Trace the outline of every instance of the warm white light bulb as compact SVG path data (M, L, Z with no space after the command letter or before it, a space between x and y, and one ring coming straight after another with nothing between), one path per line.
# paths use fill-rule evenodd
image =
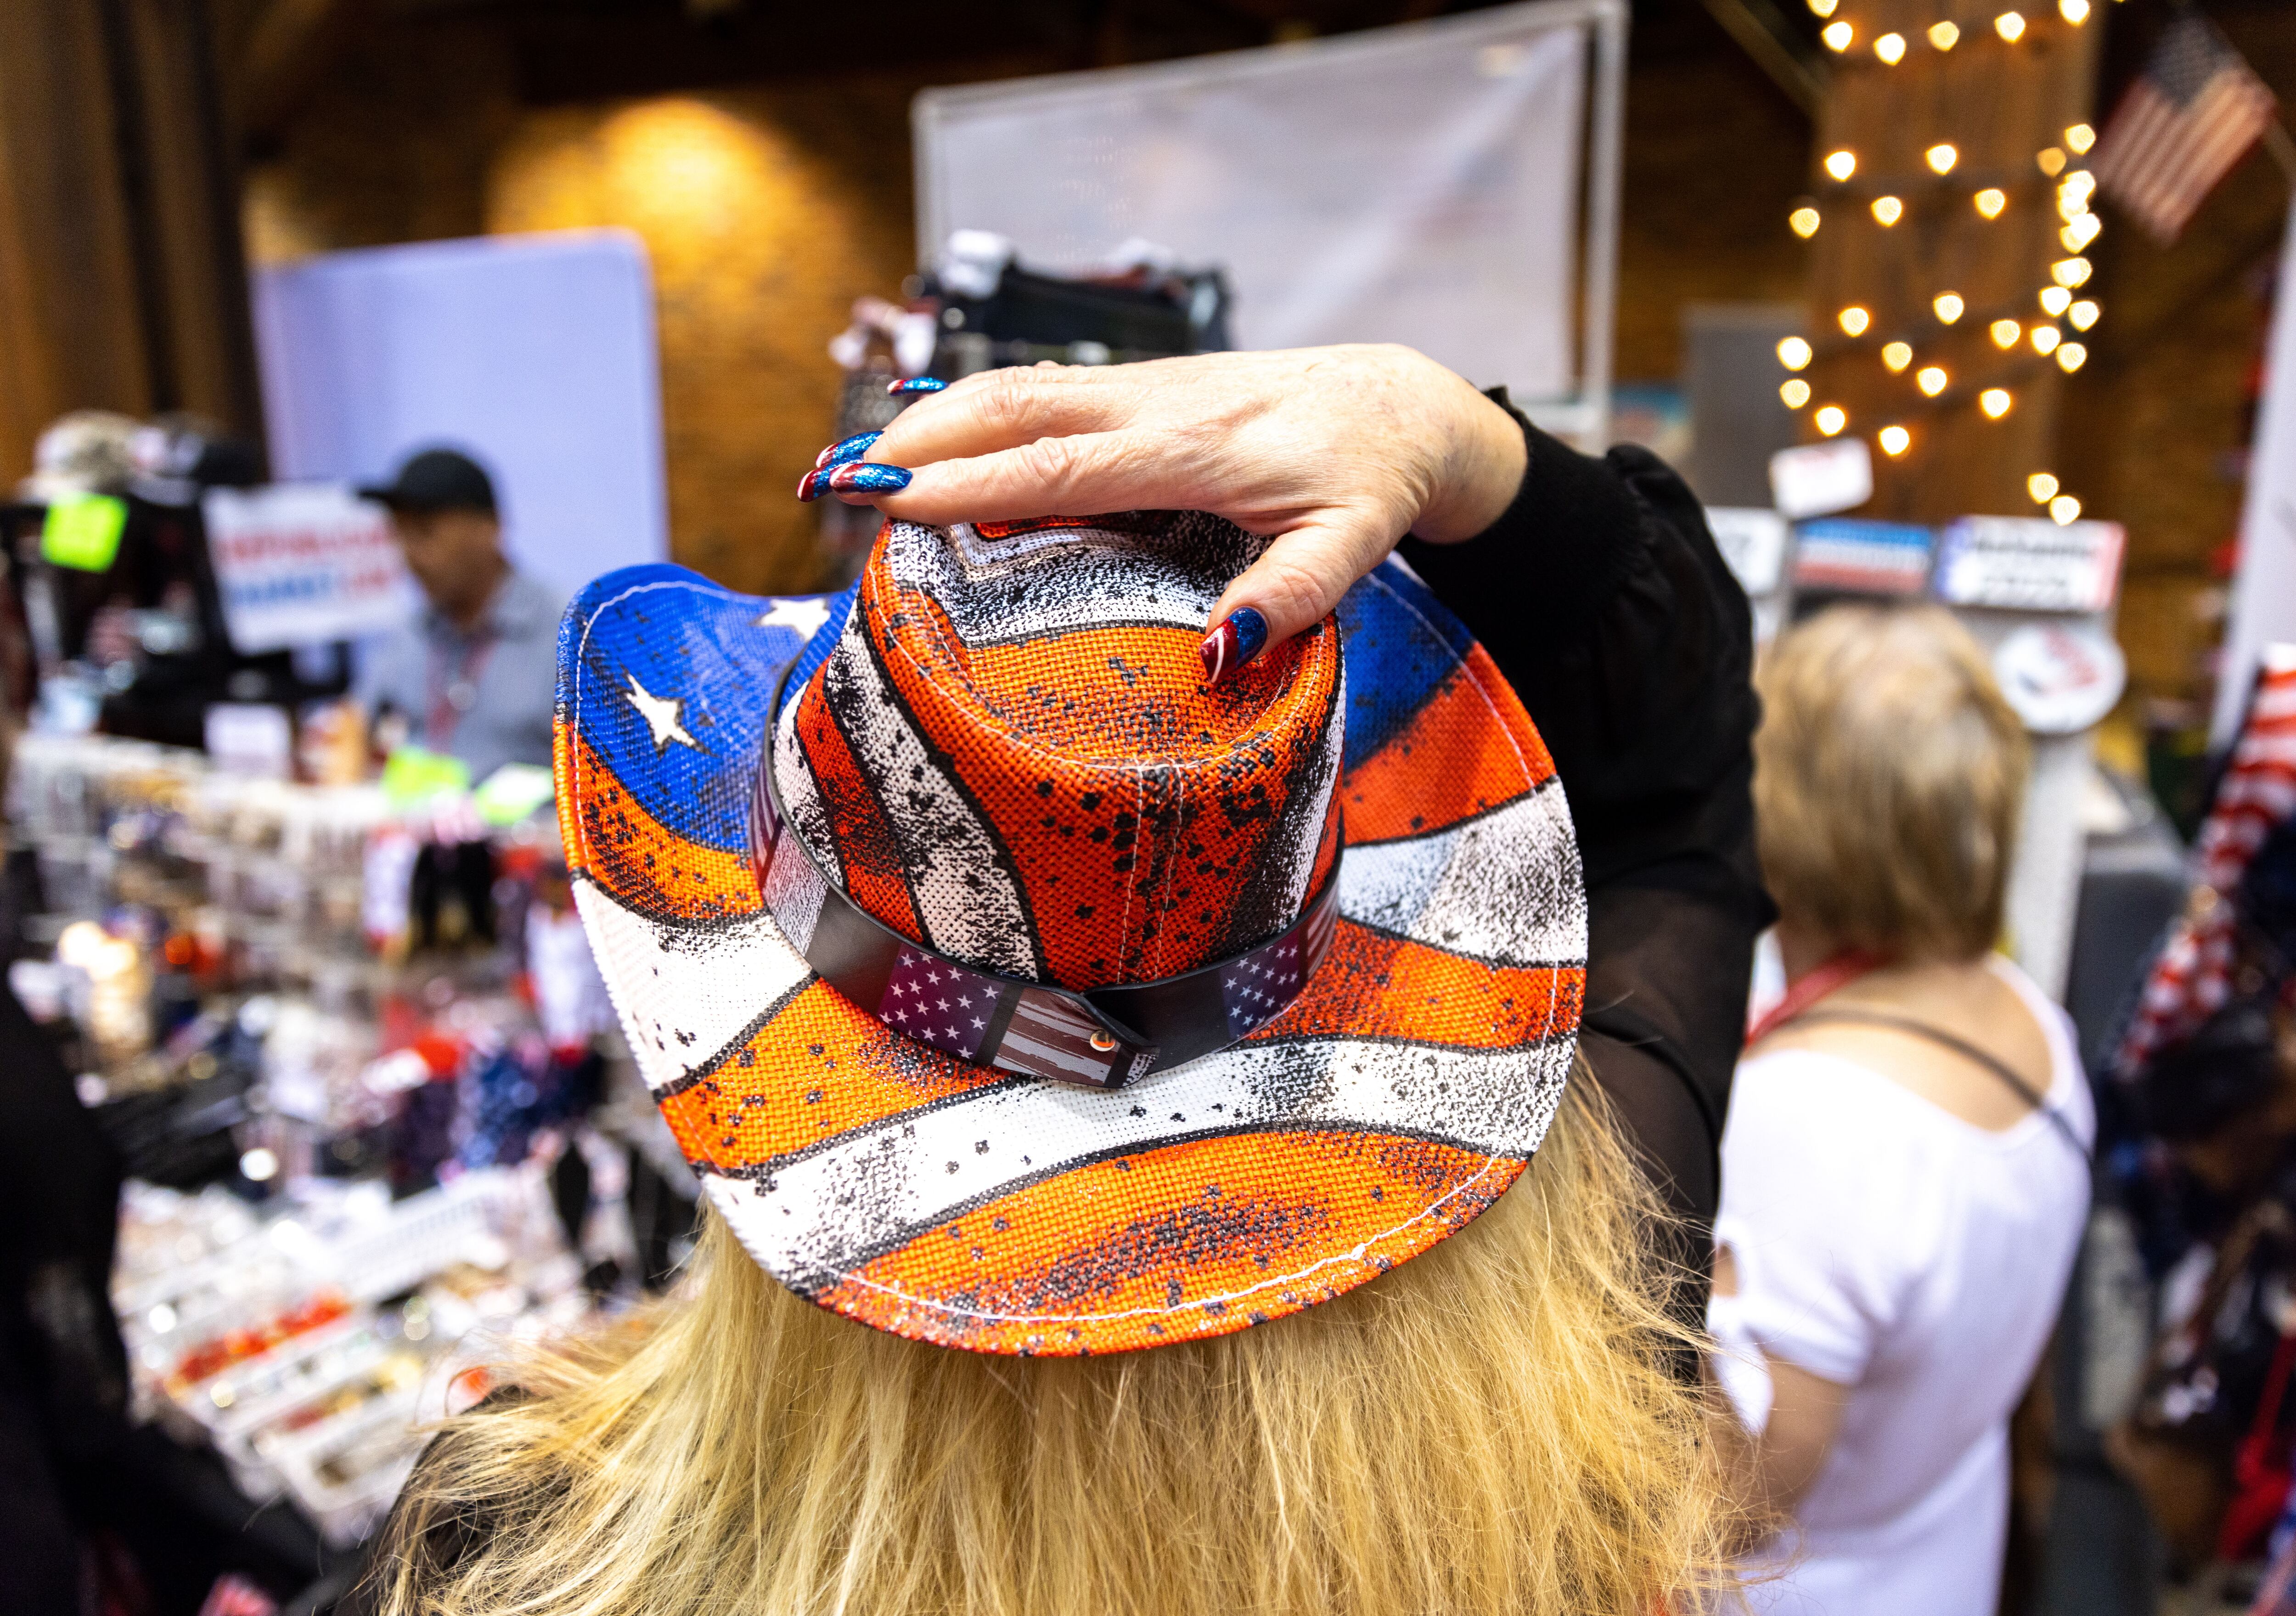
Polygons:
M1939 322L1950 324L1957 321L1965 310L1964 299L1956 292L1948 291L1939 294L1933 300L1933 310Z
M1902 373L1911 362L1914 351L1909 344L1900 340L1891 342L1884 346L1881 356L1885 367L1893 373Z
M1942 393L1949 383L1949 375L1942 366L1930 365L1924 367L1916 373L1916 385L1925 396L1934 398Z
M2010 412L2013 400L2008 390L1995 388L1985 390L1979 397L1980 408L1988 418L1997 420Z
M1997 347L2005 350L2014 347L2022 337L2022 328L2018 321L2006 317L1995 320L1988 328L1989 335Z
M2007 200L2006 194L2002 189L1988 187L1976 193L1972 199L1973 204L1979 213L1988 220L1995 219L2005 210Z
M2070 127L2064 132L2064 144L2074 154L2086 154L2095 144L2095 135L2091 126L2085 123Z
M2053 317L2063 316L2072 299L2070 291L2062 285L2052 285L2040 291L2038 300L2045 312Z
M1781 364L1789 371L1800 371L1809 364L1813 357L1813 350L1810 344L1799 335L1792 335L1781 340L1775 349Z
M2069 373L2078 370L2085 361L2087 351L2083 344L2066 340L2056 349L2054 357L2061 369Z
M1854 42L1855 29L1847 20L1835 20L1821 30L1820 39L1831 49L1837 53L1846 52Z
M1942 52L1951 50L1958 40L1961 32L1956 24L1948 20L1931 25L1927 31L1927 37L1933 48Z
M2061 287L2076 288L2085 283L2090 275L2092 267L2086 258L2076 257L2060 260L2052 266L2052 276Z
M2062 334L2054 325L2035 325L2030 333L2031 345L2037 353L2046 357L2054 350L2062 340Z
M1810 383L1796 376L1783 383L1780 389L1781 398L1789 408L1799 409L1808 404L1811 395Z
M2049 501L2048 508L2051 517L2060 525L2067 525L2078 519L2081 511L2080 501L2068 494L2060 494Z
M1820 407L1814 414L1813 421L1820 433L1828 437L1836 436L1847 426L1848 414L1839 406L1828 405Z
M2102 225L2097 216L2092 213L2084 213L2064 226L2059 235L2065 250L2077 253L2086 249L2101 232Z
M1830 17L1837 7L1838 0L1808 0L1809 10L1821 18Z
M1854 338L1863 335L1870 324L1870 313L1863 307L1853 305L1842 308L1838 316L1840 326L1846 334Z
M1882 428L1877 435L1877 441L1886 455L1893 458L1903 455L1910 447L1910 432L1901 425L1891 424Z
M1826 173L1838 183L1847 181L1856 171L1857 160L1854 152L1847 149L1839 149L1828 154L1824 160L1823 166Z
M2045 504L2056 495L2060 488L2058 478L2046 472L2037 472L2029 476L2027 482L2029 495L2036 504Z
M2085 22L2090 12L2089 0L2058 0L2058 8L2061 15L2066 22L2077 27Z
M1906 42L1901 34L1891 32L1880 37L1874 43L1874 49L1876 57L1887 65L1896 65L1903 59L1906 49Z
M2084 299L2073 303L2067 311L2067 317L2077 331L2086 332L2095 324L2101 314L2100 305L2093 300Z
M1932 171L1941 176L1950 171L1957 161L1958 154L1956 147L1949 143L1939 143L1928 148L1924 154L1925 160Z
M1816 233L1822 222L1821 216L1816 209L1806 205L1796 209L1789 216L1789 226L1798 236L1807 240Z
M2018 12L2012 10L1998 14L1994 21L1996 30L2004 40L2013 44L2021 38L2026 29L2025 21Z
M2065 152L2058 147L2052 146L2042 149L2036 155L2037 165L2046 176L2054 178L2064 169L2067 160Z
M1899 198L1893 196L1882 196L1875 199L1871 205L1871 210L1877 222L1885 227L1894 226L1903 216L1904 205Z

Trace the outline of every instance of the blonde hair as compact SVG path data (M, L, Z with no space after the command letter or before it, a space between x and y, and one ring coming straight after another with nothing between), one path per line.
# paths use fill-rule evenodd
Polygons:
M1700 1394L1669 1375L1665 1357L1689 1339L1664 1318L1648 1231L1663 1215L1609 1130L1582 1072L1531 1169L1477 1223L1424 1255L1307 1314L1218 1339L1101 1358L1000 1358L916 1344L848 1322L783 1292L711 1220L688 1294L631 1327L532 1359L513 1371L532 1399L452 1422L410 1485L377 1560L374 1608L391 1615L547 1612L552 1616L964 1612L989 1616L1199 1616L1226 1611L1341 1616L1650 1612L1695 1609L1720 1581L1724 1524L1702 1437Z
M1756 676L1765 715L1755 742L1754 797L1762 874L1785 919L1827 944L1914 961L1962 961L1980 956L1999 941L2030 757L2023 728L1998 690L1982 650L1943 607L1832 606L1778 639Z

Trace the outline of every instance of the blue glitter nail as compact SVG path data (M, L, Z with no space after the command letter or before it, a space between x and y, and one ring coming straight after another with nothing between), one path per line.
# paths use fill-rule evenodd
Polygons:
M861 459L865 454L883 435L881 431L870 431L850 436L825 448L816 460L816 470L824 470Z
M830 487L837 492L876 494L898 492L910 485L914 474L907 469L888 464L864 462L839 466L829 473Z
M888 387L888 394L896 396L935 393L945 390L948 385L947 381L931 376L917 376L895 381Z
M808 503L817 500L829 491L826 471L816 469L806 473L800 480L797 496L800 502Z
M1262 613L1257 609L1247 606L1237 610L1227 620L1235 629L1237 664L1241 666L1254 660L1267 645L1268 632L1267 624Z

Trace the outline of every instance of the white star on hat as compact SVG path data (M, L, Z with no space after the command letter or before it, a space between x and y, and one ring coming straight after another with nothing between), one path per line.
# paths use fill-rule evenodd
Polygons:
M627 699L648 725L658 754L674 741L701 751L700 744L683 726L681 714L683 699L657 697L645 691L634 675L625 672L628 684Z
M831 609L825 600L816 599L778 599L767 613L755 621L757 627L780 627L792 629L802 638L809 639L827 621Z

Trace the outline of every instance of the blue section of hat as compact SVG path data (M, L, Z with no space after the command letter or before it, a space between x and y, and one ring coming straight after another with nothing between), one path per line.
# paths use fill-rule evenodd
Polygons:
M560 638L559 708L642 808L671 831L698 844L736 853L747 849L750 780L761 749L772 691L783 669L803 650L824 602L749 596L726 590L685 569L659 563L608 573L585 588L570 606Z
M1352 586L1335 611L1342 635L1346 672L1346 701L1343 767L1353 769L1398 734L1457 667L1473 641L1470 632L1419 580L1390 560Z

